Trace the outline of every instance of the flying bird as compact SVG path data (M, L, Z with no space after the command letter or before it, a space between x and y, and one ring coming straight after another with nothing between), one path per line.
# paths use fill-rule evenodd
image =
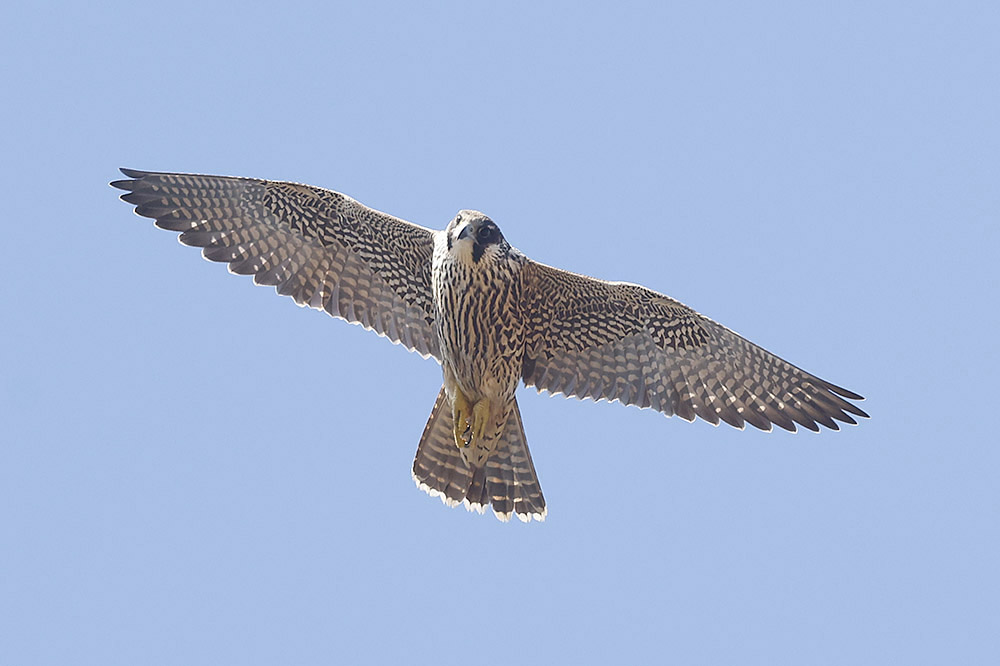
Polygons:
M161 228L178 232L181 243L202 248L205 259L227 263L232 273L252 276L256 284L269 285L298 303L359 325L441 364L444 378L418 446L411 473L419 488L453 506L460 503L481 513L489 506L499 519L544 520L547 508L530 455L515 394L519 381L554 394L620 402L684 418L768 430L774 425L795 432L796 424L815 431L869 416L854 403L863 397L805 372L670 297L635 284L600 280L534 262L511 245L491 218L474 210L461 210L442 231L429 229L372 209L343 194L307 185L256 179L120 169L127 178L110 184L128 192L120 197Z

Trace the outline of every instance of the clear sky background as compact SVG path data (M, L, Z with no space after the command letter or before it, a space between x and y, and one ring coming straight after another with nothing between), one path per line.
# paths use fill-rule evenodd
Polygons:
M2 241L0 245L0 664L645 663L710 664L1000 664L1000 446L996 433L1000 183L1000 15L996 2L865 2L836 3L152 3L8 4L0 12ZM787 434L693 424L632 408L519 393L527 436L550 508L545 524L510 524L445 506L417 490L410 478L411 458L442 379L437 364L237 277L134 214L109 185L119 166L290 179L340 190L371 206L437 229L466 206L487 212L513 244L538 261L597 276L639 282L677 298L806 369L864 395L871 420L839 432Z

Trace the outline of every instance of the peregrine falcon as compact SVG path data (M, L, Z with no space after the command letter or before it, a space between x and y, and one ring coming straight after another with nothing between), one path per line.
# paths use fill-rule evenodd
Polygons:
M787 430L831 428L869 416L854 403L863 397L801 370L668 296L635 284L598 280L534 262L510 245L492 219L477 211L461 210L443 231L434 231L369 208L343 194L302 184L219 176L120 170L128 178L110 184L128 192L120 197L161 228L178 232L181 243L202 248L205 259L228 263L230 272L253 276L255 284L270 285L296 302L362 326L441 364L444 380L417 448L411 474L419 487L452 507L460 503L481 513L489 506L499 519L544 520L547 510L526 441L515 393L519 382L553 394L622 402L692 421L697 416L715 425L722 421L741 430L746 423L766 431L775 425Z

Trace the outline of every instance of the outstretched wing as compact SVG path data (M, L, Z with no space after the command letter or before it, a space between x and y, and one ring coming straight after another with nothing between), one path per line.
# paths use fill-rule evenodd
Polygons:
M130 179L111 182L112 186L129 191L120 198L136 206L137 214L154 219L157 227L180 232L181 243L204 248L203 255L209 260L228 263L230 272L254 276L254 283L274 286L279 294L291 296L297 304L323 310L334 316L358 324L423 355L441 358L434 330L430 274L434 232L374 210L340 193L299 184L207 175L160 173L121 169Z
M820 424L837 431L838 422L857 423L851 416L867 417L866 413L848 400L863 400L861 396L805 372L671 298L637 285L603 281L531 262L523 270L523 307L529 322L523 377L525 384L554 393L620 402L678 415L691 422L697 415L716 426L720 420L741 429L745 423L770 431L772 424L794 432L796 423L818 432Z

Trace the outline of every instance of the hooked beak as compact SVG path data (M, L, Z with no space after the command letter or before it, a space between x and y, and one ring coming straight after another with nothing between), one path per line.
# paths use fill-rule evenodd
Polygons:
M467 223L460 232L456 239L461 240L471 236L474 237L475 233L474 225L471 223Z

